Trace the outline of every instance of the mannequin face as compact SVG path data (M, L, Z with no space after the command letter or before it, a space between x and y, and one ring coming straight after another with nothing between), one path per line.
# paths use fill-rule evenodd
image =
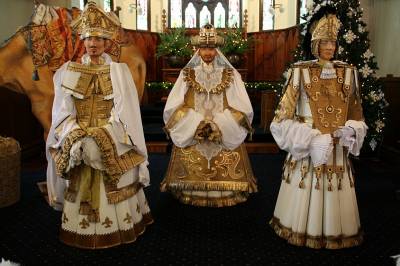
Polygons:
M320 59L328 61L331 60L334 56L336 48L336 41L332 40L321 40L319 44L319 55Z
M106 45L106 40L100 37L90 36L92 37L85 38L84 41L84 45L88 54L93 62L97 62L98 58L102 55L105 49Z
M212 63L217 54L217 52L215 48L200 48L199 50L199 54L203 61L208 64Z

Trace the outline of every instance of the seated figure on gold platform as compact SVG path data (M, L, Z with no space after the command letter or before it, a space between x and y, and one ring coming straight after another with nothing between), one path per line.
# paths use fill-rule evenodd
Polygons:
M62 210L60 240L66 244L78 247L95 249L109 247L124 243L133 242L153 220L142 188L149 184L148 164L137 91L130 71L126 64L112 62L111 57L103 51L113 33L119 29L120 25L118 18L99 9L93 2L88 2L80 18L73 23L73 27L81 34L86 50L81 63L67 62L54 75L54 85L55 95L52 114L52 124L46 145L48 163L47 180L50 204L57 209Z
M220 207L233 205L246 201L250 193L257 191L256 180L253 174L244 143L247 134L252 131L251 123L253 116L252 106L239 73L234 69L217 47L223 44L223 39L218 35L212 25L206 25L200 30L200 34L192 38L192 44L200 48L181 72L171 92L168 97L164 113L165 128L174 144L168 169L165 178L161 184L161 191L169 191L183 203L198 206Z
M309 45L316 60L294 63L289 72L287 86L270 127L271 132L280 148L288 152L282 175L282 181L273 217L269 223L278 235L294 245L316 248L338 249L360 245L363 239L358 210L354 184L355 181L348 154L359 155L367 129L363 116L356 68L343 62L332 60L337 48L336 43L340 22L334 14L334 10L320 14L310 28L311 41Z

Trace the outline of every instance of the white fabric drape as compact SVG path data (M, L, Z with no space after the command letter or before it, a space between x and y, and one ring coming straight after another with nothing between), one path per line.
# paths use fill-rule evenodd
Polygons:
M221 113L216 114L213 119L221 131L222 135L222 142L225 147L231 150L239 146L244 140L248 132L236 123L230 111L226 109ZM240 75L234 68L233 71L233 80L230 86L225 90L227 101L229 106L243 113L251 124L253 117L253 111L251 103ZM170 131L171 138L175 145L179 147L184 147L193 143L193 138L196 128L203 119L203 115L198 112L190 110L181 121L178 122ZM173 114L184 102L185 95L188 89L182 72L181 72L168 97L163 116L164 122L167 123ZM218 54L214 60L214 67L232 67L222 53L217 49ZM201 64L201 59L197 51L187 65L188 67L196 67L196 64Z
M140 154L146 157L146 161L139 165L138 180L145 186L149 185L150 180L147 166L148 164L147 153L141 119L139 102L136 87L132 78L131 74L127 65L123 63L117 63L111 62L111 58L107 54L103 54L106 64L110 64L110 73L113 90L113 99L114 105L109 122L105 127L110 134L117 148L118 156L131 149L135 149ZM61 210L63 201L63 195L67 182L56 175L54 161L49 152L49 148L53 148L57 149L61 147L64 139L73 129L80 128L76 121L76 112L72 97L72 92L62 89L62 85L69 62L67 62L56 72L53 78L55 95L53 104L52 117L52 125L46 143L46 156L48 161L47 176L47 184L50 204L56 209ZM91 153L88 149L87 153Z

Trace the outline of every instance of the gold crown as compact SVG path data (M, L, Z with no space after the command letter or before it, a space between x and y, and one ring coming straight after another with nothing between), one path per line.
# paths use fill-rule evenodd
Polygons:
M80 34L82 39L93 36L111 39L113 35L120 27L120 23L118 17L112 12L107 13L95 5L97 4L93 2L89 2L85 7L80 17L73 21L71 24L72 29Z
M338 33L340 26L340 22L336 16L332 14L323 17L317 22L311 30L312 34L312 41L317 40L337 40Z
M210 24L207 24L200 29L199 35L195 36L191 38L191 43L193 46L214 48L220 46L224 45L224 39L220 36L218 36L217 32L214 27Z

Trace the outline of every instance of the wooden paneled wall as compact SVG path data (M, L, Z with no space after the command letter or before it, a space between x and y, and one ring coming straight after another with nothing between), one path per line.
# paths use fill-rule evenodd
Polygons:
M287 64L292 61L292 53L298 45L298 35L299 31L297 27L292 27L292 28L281 30L250 33L248 35L253 37L255 41L254 49L251 50L248 54L248 81L277 81L281 79L282 73L286 70Z
M247 54L247 60L248 76L247 81L276 81L280 79L287 65L292 59L292 54L298 43L298 34L299 32L297 26L283 30L269 31L251 33L247 34L256 40L254 46ZM158 34L149 32L126 30L126 35L129 41L135 43L142 51L147 64L147 72L146 81L162 81L161 69L162 67L162 60L158 60L155 55L157 44L159 40Z

